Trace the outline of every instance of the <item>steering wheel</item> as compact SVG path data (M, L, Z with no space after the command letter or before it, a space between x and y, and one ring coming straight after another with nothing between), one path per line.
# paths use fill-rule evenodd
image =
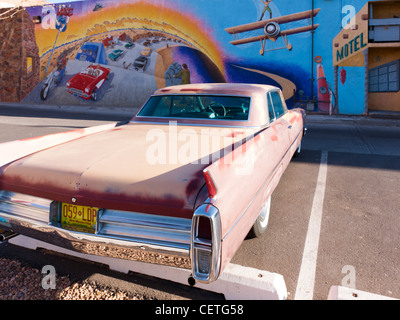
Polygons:
M211 102L207 107L214 113L218 116L226 116L227 112L225 106L220 103L216 102ZM219 112L215 111L215 109L220 109L219 111L223 112L223 114Z

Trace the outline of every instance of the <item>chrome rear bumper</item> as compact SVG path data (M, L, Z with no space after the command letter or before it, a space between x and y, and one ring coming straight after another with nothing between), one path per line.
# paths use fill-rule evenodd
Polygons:
M46 199L4 191L0 191L0 228L8 230L71 250L82 253L104 256L128 260L140 261L190 269L191 265L190 261L191 229L192 220L188 219L150 215L141 213L112 210L103 210L99 215L96 230L93 234L64 229L60 223L52 222L50 218L50 211L51 201Z

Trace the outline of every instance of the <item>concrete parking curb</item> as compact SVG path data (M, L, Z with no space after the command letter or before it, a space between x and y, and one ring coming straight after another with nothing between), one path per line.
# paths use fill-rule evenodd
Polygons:
M338 124L353 125L355 124L363 126L381 126L400 127L400 118L386 118L358 116L334 115L335 116L323 115L307 115L306 122L310 124L334 124L332 125Z
M195 283L196 287L209 291L223 294L226 300L287 300L287 294L286 284L282 275L265 271L233 264L229 264L221 275L218 280L210 284ZM133 272L167 280L185 285L189 285L188 280L191 274L190 270L141 262L129 261L120 259L83 254L66 249L24 236L20 235L9 240L11 244L33 250L41 248L101 264L108 265L111 270L123 273Z
M397 299L372 293L341 286L332 286L330 289L328 296L328 300L399 300Z

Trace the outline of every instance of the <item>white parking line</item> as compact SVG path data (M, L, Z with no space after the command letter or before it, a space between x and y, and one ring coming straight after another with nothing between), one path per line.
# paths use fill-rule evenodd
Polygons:
M295 294L295 300L312 300L314 287L316 267L322 216L326 182L327 171L328 151L322 151L320 164L317 183L313 201L307 234L300 271Z

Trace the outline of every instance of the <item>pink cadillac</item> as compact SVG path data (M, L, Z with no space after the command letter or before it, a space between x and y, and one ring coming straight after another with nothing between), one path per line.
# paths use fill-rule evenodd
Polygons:
M81 252L176 266L191 269L193 278L197 281L208 283L216 280L234 255L246 236L259 236L267 229L271 196L292 156L299 153L304 132L304 111L298 109L288 110L280 90L276 87L252 84L194 84L163 88L154 93L130 122L107 125L0 144L0 228L12 233L25 235L69 249Z

